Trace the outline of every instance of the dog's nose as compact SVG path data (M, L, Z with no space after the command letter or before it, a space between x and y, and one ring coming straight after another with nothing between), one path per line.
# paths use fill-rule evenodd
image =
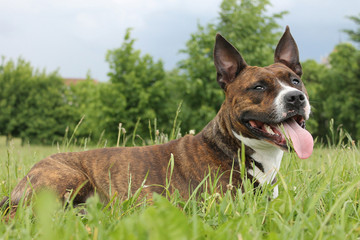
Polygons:
M291 105L295 107L300 107L304 105L305 103L306 98L304 94L302 92L298 91L293 91L289 92L284 96L285 100L286 103Z

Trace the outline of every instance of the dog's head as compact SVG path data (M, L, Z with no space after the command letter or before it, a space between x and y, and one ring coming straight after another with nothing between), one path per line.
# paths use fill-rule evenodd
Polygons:
M288 27L287 27L275 50L274 60L274 64L266 67L261 67L249 66L237 50L226 40L219 33L216 37L216 42L214 52L214 61L217 71L217 80L219 84L224 90L226 95L226 99L223 106L229 114L229 124L235 137L239 138L239 136L252 139L264 140L284 150L287 150L286 138L290 138L296 151L300 158L306 158L311 155L313 146L313 140L310 134L305 129L305 121L309 118L310 110L310 106L307 92L301 79L302 69L299 60L299 55L297 46L290 32Z

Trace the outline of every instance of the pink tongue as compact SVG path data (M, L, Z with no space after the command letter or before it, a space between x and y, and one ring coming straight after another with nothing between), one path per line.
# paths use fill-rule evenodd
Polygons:
M314 144L312 135L306 130L299 126L299 124L293 119L290 121L283 123L287 137L290 138L293 144L295 151L299 157L299 158L304 159L309 158L312 153Z

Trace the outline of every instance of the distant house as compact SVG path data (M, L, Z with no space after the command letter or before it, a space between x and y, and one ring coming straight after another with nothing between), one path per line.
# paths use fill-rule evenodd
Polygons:
M63 78L64 80L65 85L69 86L74 85L75 85L80 82L88 80L84 78ZM91 80L96 84L100 82L99 81L94 79Z

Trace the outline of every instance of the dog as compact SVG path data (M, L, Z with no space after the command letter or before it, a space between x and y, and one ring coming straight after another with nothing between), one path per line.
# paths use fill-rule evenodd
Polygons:
M287 139L291 140L294 150L300 158L309 158L313 149L313 137L304 127L311 111L308 94L301 80L302 70L297 46L287 26L276 48L272 65L265 67L249 66L237 50L221 35L217 33L214 50L214 62L217 73L217 81L225 94L225 99L219 111L213 120L207 124L203 130L196 135L188 135L161 145L134 147L121 147L105 148L79 152L59 153L48 157L35 164L29 172L12 191L10 198L5 197L0 205L10 204L16 207L22 198L29 199L34 191L42 189L51 189L64 203L69 196L69 191L78 193L73 197L73 204L83 203L96 192L103 201L108 201L115 193L120 197L127 197L129 187L133 192L146 184L141 193L142 197L155 192L163 195L168 173L169 160L173 155L173 170L169 190L173 192L177 190L182 197L188 198L190 193L198 186L207 174L220 173L219 186L226 189L230 181L237 189L241 188L242 179L240 171L232 171L235 162L240 166L239 156L245 155L245 170L249 179L254 182L255 187L261 187L267 184L275 184L277 171L279 170L284 151L288 151ZM278 189L276 185L273 189L273 198L278 197ZM244 149L246 153L239 153Z

